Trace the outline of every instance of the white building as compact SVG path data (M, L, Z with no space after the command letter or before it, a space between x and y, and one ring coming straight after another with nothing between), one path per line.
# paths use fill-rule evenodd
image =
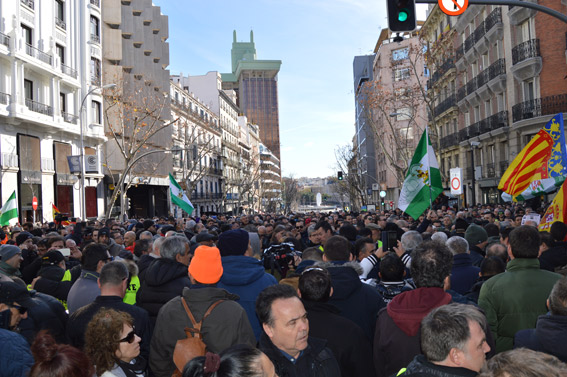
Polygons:
M100 30L101 10L99 0L78 0L74 1L52 0L0 0L0 109L1 199L4 203L15 189L18 200L20 221L33 221L32 200L34 196L38 198L37 221L52 221L52 202L62 213L85 218L81 213L81 197L82 189L77 175L71 174L67 157L81 155L81 138L88 164L85 182L86 217L96 217L104 210L100 168L100 145L104 138L100 91L95 90L101 83L100 61L102 53L100 42ZM82 113L84 122L79 121ZM84 127L81 134L81 123Z

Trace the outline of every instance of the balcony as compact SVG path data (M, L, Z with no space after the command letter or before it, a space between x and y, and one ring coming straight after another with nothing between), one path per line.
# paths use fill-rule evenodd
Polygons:
M77 125L78 123L78 116L65 112L62 111L61 114L62 117L65 122L70 123Z
M476 53L474 49L475 41L475 37L474 32L472 32L465 41L464 45L465 59L468 63L472 63L475 59Z
M559 113L567 112L567 94L556 95L547 97L534 99L517 104L512 107L513 119L514 123L524 120L547 115L553 115Z
M10 103L10 96L9 94L0 92L0 104L7 105Z
M60 27L62 29L66 30L66 25L65 21L57 17L55 17L55 22L56 26Z
M466 89L466 85L461 87L457 90L457 94L456 98L459 103L464 100L467 94Z
M479 25L474 31L475 49L478 54L484 54L488 49L489 44L487 39L485 37L486 31L485 27L485 23L483 20Z
M486 32L485 36L492 45L498 40L501 40L503 37L502 9L499 7L493 10L487 17L485 21L485 28Z
M99 8L100 8L100 0L90 0L90 4L91 4Z
M52 56L36 48L29 44L26 44L26 54L40 60L41 61L47 64L51 65L52 63Z
M53 112L52 107L26 98L25 100L25 104L28 109L34 112L40 113L45 115L52 116Z
M494 162L492 163L487 163L485 172L486 174L486 178L494 178L496 175L495 168L495 164Z
M458 146L459 139L458 134L459 133L454 133L443 137L442 137L440 141L440 145L441 149L445 149L454 146Z
M198 193L199 192L193 192L190 199L192 200L211 199L220 199L224 198L222 193L206 193L202 192Z
M489 80L489 70L485 69L478 74L476 78L477 78L477 86L478 88L476 94L483 100L489 100L492 95L487 84Z
M90 41L94 43L100 44L100 36L95 34L90 34Z
M505 59L501 58L494 62L488 69L488 85L491 91L498 94L503 92L506 88L506 70Z
M78 76L78 74L76 70L70 67L63 64L61 64L61 70L63 73L76 79Z
M435 114L434 114L436 118L443 114L444 113L451 108L456 106L456 96L453 94L449 96L438 105L435 108Z
M540 53L539 39L533 39L519 44L512 49L513 66L511 68L514 75L517 80L522 81L537 76L541 72L542 66L542 60Z
M508 111L502 111L484 119L479 122L479 134L487 133L508 126Z
M20 0L21 4L22 4L33 10L34 8L34 0Z
M478 76L473 78L466 84L467 97L465 98L468 103L473 107L478 105L480 101L480 99L477 93L476 92L478 88L478 79L477 81Z
M520 24L537 13L535 9L528 8L521 6L509 6L509 10L508 15L510 24L516 26ZM537 0L523 0L527 2L537 3Z
M456 48L455 53L456 68L459 70L463 70L465 69L464 52L464 46L465 45L461 44Z
M0 32L0 44L5 45L7 47L9 47L9 43L10 37Z
M434 86L436 82L440 79L450 70L456 67L452 58L448 58L441 66L438 67L436 71L431 77L429 81L428 87Z
M500 172L501 175L504 174L504 173L508 167L508 160L502 160L499 162Z
M466 39L464 43L464 52L466 53L472 48L473 48L475 41L474 37L475 39L474 33L471 33Z

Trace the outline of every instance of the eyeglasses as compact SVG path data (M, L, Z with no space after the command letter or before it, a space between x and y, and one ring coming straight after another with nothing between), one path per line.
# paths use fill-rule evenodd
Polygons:
M22 306L16 305L12 304L14 305L9 305L10 307L18 310L21 315L23 315L27 313L28 308Z
M296 229L301 229L304 227L302 226L296 226Z
M134 326L133 329L133 330L129 332L127 336L124 338L119 340L120 343L126 342L130 344L131 344L135 341L135 337L136 337Z

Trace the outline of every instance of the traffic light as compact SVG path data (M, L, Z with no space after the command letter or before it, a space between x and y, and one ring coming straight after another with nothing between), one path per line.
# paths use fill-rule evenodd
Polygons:
M415 0L387 0L389 29L393 32L408 32L416 29L416 15Z
M343 179L343 173L342 171L338 171L337 176L339 181L342 181Z

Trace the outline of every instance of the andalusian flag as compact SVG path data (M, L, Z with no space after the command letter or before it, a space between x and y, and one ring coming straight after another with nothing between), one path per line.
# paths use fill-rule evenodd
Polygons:
M194 207L180 186L173 177L171 173L169 174L170 184L170 190L172 203L178 206L183 210L188 213L189 216L193 213Z
M540 221L539 228L540 231L545 231L549 232L551 225L555 222L559 221L567 223L567 196L566 198L567 191L565 188L567 181L565 181L556 195L553 201Z
M401 191L399 200L398 207L408 214L414 219L418 218L438 195L443 191L441 177L437 160L426 128L420 140L415 153L413 157Z
M532 139L516 157L501 178L498 188L504 192L502 196L504 200L526 200L555 190L562 185L567 175L567 150L562 113L559 113L550 120Z
M4 226L9 225L10 220L18 217L18 213L16 197L16 192L14 191L0 210L0 226Z

